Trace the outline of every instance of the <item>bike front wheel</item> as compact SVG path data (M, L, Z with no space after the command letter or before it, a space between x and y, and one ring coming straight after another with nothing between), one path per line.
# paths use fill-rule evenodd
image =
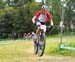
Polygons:
M44 54L45 46L45 42L43 42L42 46L39 42L38 45L38 56L42 56Z
M34 54L37 54L38 50L38 46L37 42L34 42Z
M46 45L45 36L43 36L43 38L40 37L39 41L38 41L38 56L42 56L44 54L44 51L45 51L45 45ZM42 40L41 40L42 39Z

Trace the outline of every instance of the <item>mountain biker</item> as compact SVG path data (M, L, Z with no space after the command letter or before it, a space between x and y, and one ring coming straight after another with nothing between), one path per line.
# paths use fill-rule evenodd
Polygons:
M36 24L37 28L36 30L36 34L37 36L40 31L40 28L44 29L44 32L46 32L46 22L50 21L50 24L52 28L53 26L53 22L51 13L49 13L48 8L48 6L44 5L43 4L41 10L40 10L36 13L32 19L33 24Z

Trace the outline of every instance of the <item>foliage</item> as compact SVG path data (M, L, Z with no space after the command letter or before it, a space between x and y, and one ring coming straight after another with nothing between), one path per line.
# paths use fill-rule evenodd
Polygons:
M24 32L28 32L26 33L30 32L35 31L35 29L34 25L33 25L31 20L35 13L40 9L41 5L35 2L33 1L35 0L22 0L24 1L18 0L13 0L11 3L11 0L7 0L4 2L1 1L3 0L0 0L0 36L4 35L2 36L7 37L3 34L4 32L7 36L11 35L11 37L14 32L15 32L19 34L19 36L21 36L22 37ZM53 17L54 25L56 28L51 32L54 34L58 33L59 31L57 26L59 26L59 23L61 19L61 5L60 0L47 0L47 2L46 2L49 7L51 13ZM67 7L65 9L65 23L66 23L72 19L75 18L74 16L73 18L74 14L74 13L71 8L72 6L75 7L75 2L74 4L75 1L73 0L67 0ZM49 34L50 33L51 34L48 29L47 33Z
M3 5L2 0L0 0L0 8L3 8Z
M0 12L1 17L0 17L0 35L2 39L2 37L8 37L9 35L12 36L15 31L19 35L19 37L22 37L24 32L27 32L28 33L28 32L31 32L34 31L35 29L33 29L34 26L33 25L31 20L35 12L40 8L38 6L40 6L38 4L34 4L34 2L33 3L31 1L29 3L26 4L23 4L19 6L14 6L15 7L11 6L10 5L4 8L4 9L0 9L3 10L3 11ZM36 7L37 9L31 7ZM3 34L6 34L6 35ZM32 10L30 11L30 10ZM17 2L17 1L16 1ZM6 36L7 35L7 36Z

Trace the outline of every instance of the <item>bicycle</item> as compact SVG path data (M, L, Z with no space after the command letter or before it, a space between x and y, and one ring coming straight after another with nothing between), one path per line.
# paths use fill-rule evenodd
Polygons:
M46 42L46 36L44 32L43 33L43 29L40 29L40 33L38 34L37 39L38 40L34 41L34 53L37 54L39 55L37 56L43 56L45 50ZM51 26L46 26L47 28L51 28ZM36 43L36 41L37 41L37 42Z

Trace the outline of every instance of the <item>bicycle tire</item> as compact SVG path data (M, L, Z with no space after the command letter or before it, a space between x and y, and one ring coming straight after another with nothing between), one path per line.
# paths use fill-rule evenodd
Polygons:
M38 54L39 58L41 56L43 56L45 49L46 42L45 37L45 35L41 35L40 38L39 40L38 38ZM41 38L42 36L43 38L43 39ZM42 39L42 41L40 40ZM41 44L42 44L42 45L41 46ZM41 50L41 48L42 48L42 49Z
M37 54L38 50L38 44L34 42L34 54Z

